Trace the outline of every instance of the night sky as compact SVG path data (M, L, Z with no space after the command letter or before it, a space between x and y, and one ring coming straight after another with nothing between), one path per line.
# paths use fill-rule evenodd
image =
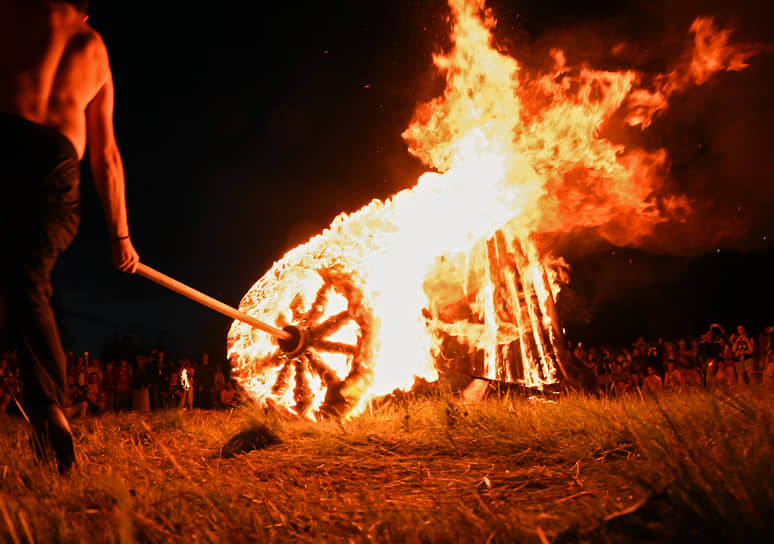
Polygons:
M378 0L370 2L278 3L245 13L242 3L217 4L210 2L118 3L93 0L90 22L102 34L110 53L116 88L116 130L125 165L130 229L142 262L236 307L247 290L284 252L323 230L340 211L355 211L374 198L384 198L413 185L425 168L408 154L399 134L407 127L416 105L437 95L444 88L431 63L431 54L447 43L447 9L443 1ZM702 88L684 93L646 138L645 145L666 146L672 155L674 184L697 200L699 213L686 224L664 226L656 240L640 248L612 248L593 233L579 233L556 240L557 253L565 255L573 268L572 282L559 305L571 338L631 341L637 334L672 335L693 333L713 320L745 320L758 327L772 317L771 208L774 204L769 128L774 120L769 89L772 49L751 60L748 71L720 75ZM138 277L112 271L101 209L87 170L83 179L81 232L55 269L56 304L68 348L99 354L108 338L127 335L142 344L164 344L173 355L197 356L203 349L224 360L230 320ZM499 23L495 33L499 43L527 66L540 68L551 45L566 48L569 60L607 62L602 52L623 39L639 45L640 62L657 70L684 37L693 17L714 14L719 24L736 26L735 40L774 43L767 25L772 11L762 2L689 2L676 9L667 2L547 2L502 0L491 3Z

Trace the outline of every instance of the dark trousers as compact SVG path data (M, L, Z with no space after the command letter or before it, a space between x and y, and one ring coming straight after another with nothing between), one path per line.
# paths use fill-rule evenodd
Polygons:
M68 139L55 130L12 116L0 115L0 350L19 349L19 359L25 390L25 405L33 417L49 404L62 405L66 389L66 361L50 301L52 295L51 272L58 257L74 238L79 222L79 188L80 166L76 152Z

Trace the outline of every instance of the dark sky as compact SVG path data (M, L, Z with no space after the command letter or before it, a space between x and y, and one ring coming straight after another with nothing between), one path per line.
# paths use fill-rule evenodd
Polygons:
M416 104L437 95L442 88L430 60L447 38L447 10L443 1L376 0L369 2L273 3L255 11L242 11L246 3L180 2L146 3L92 1L91 24L102 34L110 52L116 87L116 131L125 164L130 225L134 243L145 263L234 306L257 279L289 249L323 230L340 211L355 211L374 198L384 198L413 185L424 168L408 154L399 134L409 123ZM771 53L762 55L747 73L720 76L720 82L681 99L680 109L654 128L654 137L676 153L675 167L682 189L702 197L702 216L676 238L700 237L702 220L713 223L712 239L631 249L612 248L588 233L557 241L575 269L575 280L564 302L565 321L573 335L626 337L659 323L679 335L684 327L705 326L694 299L674 301L706 282L716 287L717 278L700 275L708 268L730 286L739 281L738 272L748 266L758 275L772 264L763 235L768 226L771 180L769 122L773 118L768 88ZM54 271L57 302L70 348L98 353L111 335L131 335L139 342L164 343L173 354L195 355L205 349L218 358L225 357L225 338L230 320L140 278L112 271L102 212L87 173L83 186L83 220L80 234ZM696 15L711 14L739 28L735 37L767 42L770 10L763 2L689 2L676 9L667 2L547 2L498 0L491 3L499 22L495 36L524 63L540 63L550 45L561 45L578 58L601 59L597 54L623 38L641 44L644 59L657 65ZM740 309L717 303L731 314L751 312L765 320L772 297L745 298L732 293L730 299L746 301ZM749 212L728 237L723 233L741 201ZM639 299L648 301L651 314L629 306ZM664 307L676 315L664 319ZM701 142L704 156L695 152Z

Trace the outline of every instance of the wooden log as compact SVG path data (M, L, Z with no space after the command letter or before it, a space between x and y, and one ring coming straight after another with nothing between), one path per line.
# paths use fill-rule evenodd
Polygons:
M534 319L539 315L536 311L536 303L535 290L531 279L527 273L529 264L519 239L514 239L510 245L510 252L503 231L499 230L496 234L499 246L510 255L513 260L516 278L517 298L519 309L518 315L519 319L518 323L521 334L521 340L526 349L524 351L526 356L529 360L526 364L537 364L539 369L542 367L542 349L538 342L540 338L534 329L534 322L540 323L539 319ZM522 361L523 367L526 362ZM544 378L542 372L540 377Z

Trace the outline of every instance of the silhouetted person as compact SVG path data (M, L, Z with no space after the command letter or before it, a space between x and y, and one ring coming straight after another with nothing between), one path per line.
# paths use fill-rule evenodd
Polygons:
M168 376L167 365L165 359L165 353L160 350L152 350L150 357L146 362L146 368L148 375L148 381L150 405L151 411L159 410L163 407L162 396L162 391L166 390L168 386Z
M39 445L47 442L54 448L60 471L66 472L75 461L71 430L62 409L66 385L65 357L50 304L51 290L50 273L60 253L70 244L78 228L80 163L88 141L93 178L103 206L112 248L112 263L122 271L134 271L139 259L129 237L122 163L112 127L114 92L107 51L101 37L86 21L87 0L0 0L0 203L0 253L4 262L0 270L0 349L10 345L23 347L22 365L26 403Z
M209 358L207 353L203 353L201 363L196 367L195 378L195 388L194 405L203 409L208 409L212 408L212 398L214 382L214 372L212 367L209 363Z

